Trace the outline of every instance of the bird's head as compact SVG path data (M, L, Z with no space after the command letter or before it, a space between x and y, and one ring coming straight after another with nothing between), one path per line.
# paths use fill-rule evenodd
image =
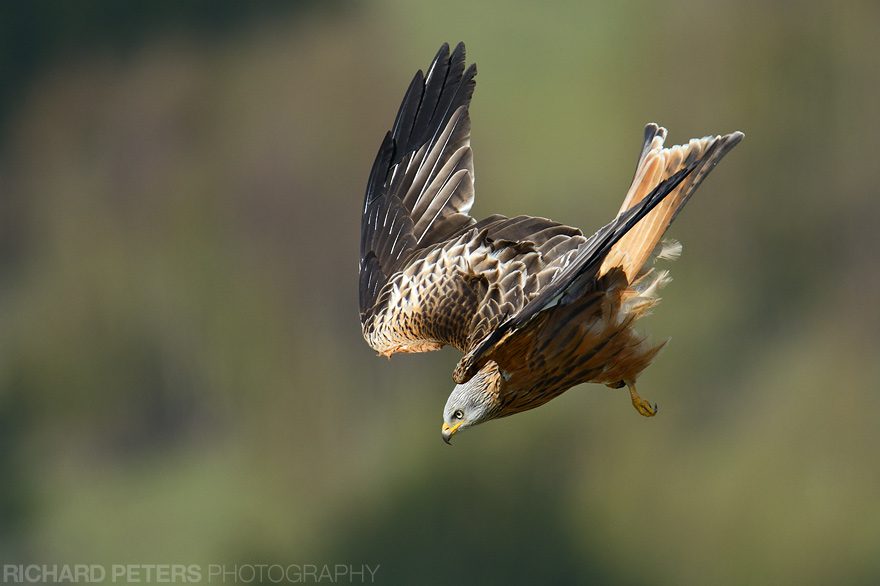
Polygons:
M450 395L444 408L443 416L442 435L444 441L450 445L452 436L466 428L474 426L497 417L500 410L500 387L503 381L498 364L489 360L470 380L463 384L456 385Z

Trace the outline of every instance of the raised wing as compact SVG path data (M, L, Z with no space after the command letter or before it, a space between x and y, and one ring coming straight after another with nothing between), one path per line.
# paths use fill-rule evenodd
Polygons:
M380 290L414 253L442 241L474 222L468 213L474 201L473 176L468 107L475 85L476 66L465 67L465 47L460 42L451 54L446 43L439 50L426 75L420 71L416 73L404 97L392 129L383 140L370 174L362 216L359 293L362 324L382 308L375 307Z

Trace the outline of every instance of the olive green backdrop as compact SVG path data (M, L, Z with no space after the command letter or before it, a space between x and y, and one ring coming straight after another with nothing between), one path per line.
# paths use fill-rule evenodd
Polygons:
M6 563L380 563L377 582L393 584L876 584L880 579L880 327L878 257L879 6L874 2L477 2L461 0L311 3L159 2L137 4L93 1L5 3L0 14L0 561ZM593 230L614 216L631 178L645 122L656 121L670 128L670 143L740 129L747 138L718 168L670 231L685 247L660 306L640 327L669 345L641 379L640 391L663 408L652 421L636 415L625 392L583 385L538 410L471 430L449 448L439 440L442 407L452 386L453 351L378 360L361 339L356 300L359 211L371 161L415 68L425 68L441 42L464 40L480 69L472 112L478 215L534 213Z

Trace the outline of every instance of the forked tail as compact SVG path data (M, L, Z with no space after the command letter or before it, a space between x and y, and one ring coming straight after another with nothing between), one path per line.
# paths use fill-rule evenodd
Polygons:
M744 136L740 131L722 136L709 136L699 139L692 139L686 144L664 149L663 145L668 130L652 123L646 126L644 144L632 184L625 198L619 213L626 211L646 197L658 184L696 161L698 165L690 175L671 193L614 245L602 263L600 274L604 274L615 267L621 267L625 273L629 282L633 282L657 246L666 230L700 184L714 167Z

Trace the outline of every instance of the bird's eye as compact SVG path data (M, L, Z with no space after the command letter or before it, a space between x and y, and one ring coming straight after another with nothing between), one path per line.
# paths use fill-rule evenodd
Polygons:
M464 413L463 415L463 411L459 409L460 410L456 410L453 414L453 418L458 420L463 419Z

